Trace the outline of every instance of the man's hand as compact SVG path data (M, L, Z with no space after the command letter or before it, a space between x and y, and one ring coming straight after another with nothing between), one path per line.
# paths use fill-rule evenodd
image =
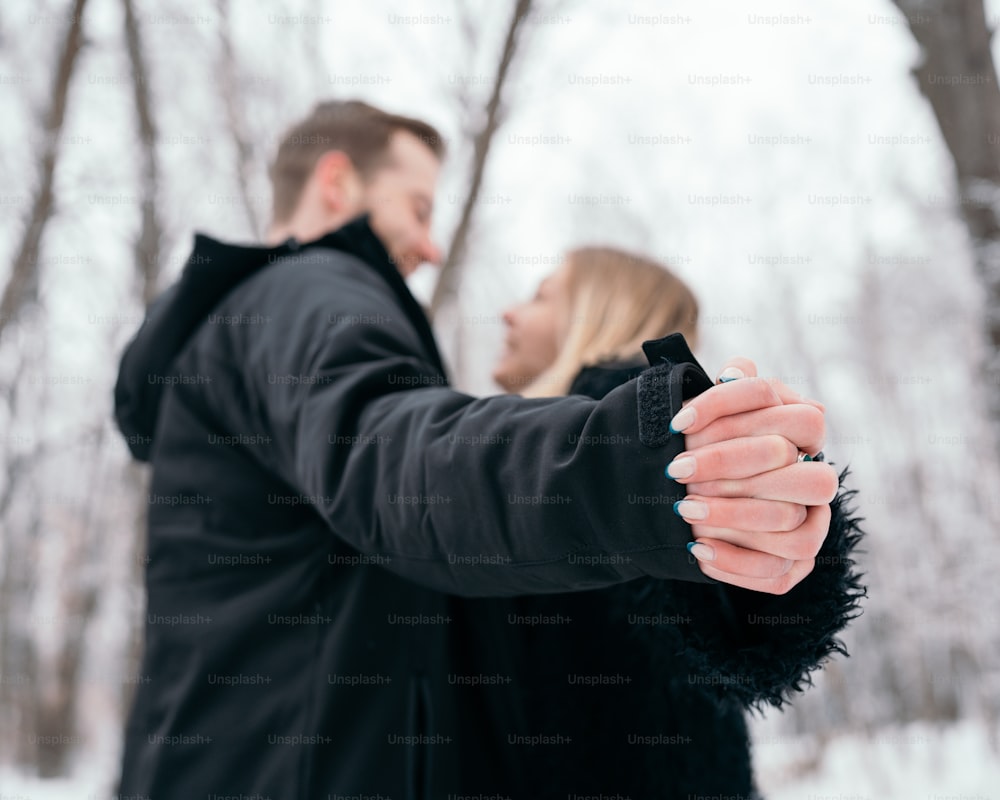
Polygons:
M720 374L744 378L723 382L687 403L671 422L672 429L685 433L687 449L668 466L668 475L688 488L688 494L674 509L692 525L696 543L692 549L704 574L722 582L762 592L784 594L809 574L830 526L830 502L838 489L837 472L826 463L798 461L799 451L813 455L821 451L825 438L824 406L800 397L781 382L757 378L755 365L746 359L733 359Z

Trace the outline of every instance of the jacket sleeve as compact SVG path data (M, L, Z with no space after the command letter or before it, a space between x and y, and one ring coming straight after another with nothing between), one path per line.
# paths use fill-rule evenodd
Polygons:
M377 557L389 570L430 588L463 595L497 596L597 588L646 576L708 583L686 551L691 529L671 511L684 492L663 470L683 445L681 436L657 440L652 447L641 426L666 430L668 408L654 385L642 391L635 380L615 390L600 402L580 397L530 400L514 396L475 398L452 390L421 349L413 328L394 298L354 260L344 258L337 267L304 265L254 284L275 310L266 335L248 339L245 361L250 408L276 444L271 465L289 485L311 499L333 534L361 553ZM292 373L295 384L267 380L266 376Z
M629 614L678 620L676 630L692 674L723 702L735 701L746 708L769 704L778 707L811 683L810 674L835 653L848 654L838 635L858 611L865 592L854 560L862 535L860 520L851 506L856 492L846 488L847 469L840 476L840 490L831 505L831 524L811 573L787 594L780 596L755 592L720 583L713 585L650 580L634 583L630 591L618 595L627 607L618 609L621 616ZM691 391L700 392L709 380L681 341L668 338L645 348L651 363L658 358L680 365L689 362L689 377L702 379ZM658 628L644 626L637 631L639 636L659 637ZM616 382L603 375L604 386L597 387L597 397ZM609 373L624 381L630 373L620 369ZM581 380L575 385L585 392L588 386ZM655 653L658 642L649 642Z

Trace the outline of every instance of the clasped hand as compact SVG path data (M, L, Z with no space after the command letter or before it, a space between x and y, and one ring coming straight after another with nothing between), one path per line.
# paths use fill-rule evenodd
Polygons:
M778 380L758 378L754 363L741 357L728 362L720 374L723 381L688 402L671 422L672 430L685 433L686 448L667 468L667 475L686 487L686 497L675 505L675 511L692 525L695 542L690 548L705 575L730 585L773 594L785 594L811 572L830 525L830 504L838 490L838 473L827 463L799 460L800 452L813 456L821 451L825 438L825 407L798 395Z

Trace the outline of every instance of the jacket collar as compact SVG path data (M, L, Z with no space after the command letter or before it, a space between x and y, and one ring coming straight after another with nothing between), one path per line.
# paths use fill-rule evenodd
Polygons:
M428 319L409 289L384 246L371 229L367 216L362 216L312 242L302 244L292 238L275 247L245 246L224 243L202 234L196 234L193 251L178 280L150 305L144 323L123 354L115 389L115 411L118 424L134 456L142 461L149 459L164 385L147 379L149 375L166 375L175 358L212 310L238 284L276 261L311 247L324 247L354 256L376 272L394 294L407 318L414 327L430 361L442 375L446 374Z
M371 228L368 214L355 219L338 229L327 234L312 242L301 244L291 238L281 246L294 253L298 248L325 247L354 255L375 271L388 285L400 303L408 319L417 332L434 365L444 375L445 369L431 327L425 312L411 292L384 245Z

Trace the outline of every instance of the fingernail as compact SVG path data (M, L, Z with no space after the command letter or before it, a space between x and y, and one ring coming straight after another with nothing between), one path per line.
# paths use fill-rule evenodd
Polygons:
M745 374L740 368L730 366L721 372L718 378L718 382L723 383L728 382L742 378L745 378Z
M682 500L674 503L673 509L677 515L687 519L698 520L704 520L708 515L708 508L707 504L701 501L693 500Z
M688 551L696 558L701 561L714 561L715 557L715 552L713 548L705 544L696 542L691 542L687 544Z
M696 466L696 462L694 458L689 456L682 456L675 459L666 467L665 472L668 477L675 479L680 479L689 477L694 474Z
M684 408L674 416L669 425L669 428L672 433L677 433L681 432L694 423L696 414L695 409L689 407Z

